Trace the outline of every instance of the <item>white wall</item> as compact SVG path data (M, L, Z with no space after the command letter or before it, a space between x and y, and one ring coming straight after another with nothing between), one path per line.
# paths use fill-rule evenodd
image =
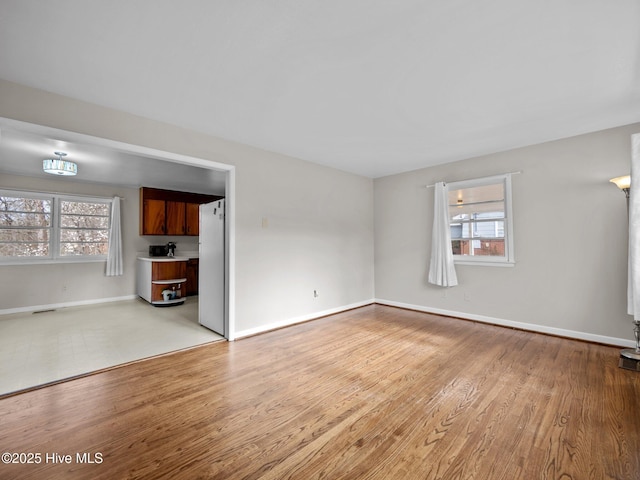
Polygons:
M581 333L581 338L603 341L633 338L630 318L626 313L626 295L627 221L624 195L608 179L628 173L630 169L630 135L640 131L640 124L632 125L382 178L374 181L375 215L375 298L414 307L563 334ZM519 170L523 173L512 178L516 267L456 266L460 286L444 289L427 283L433 212L433 190L424 187L439 180L454 181L499 174Z
M236 166L236 332L248 332L352 305L370 301L373 297L373 181L369 179L183 129L0 80L0 116L26 122L204 159ZM82 275L84 284L91 285L91 294L100 298L103 279L98 279L98 268ZM14 267L0 267L1 285L10 286L6 275L15 275ZM40 270L27 267L20 273L27 282L39 275ZM133 279L129 278L122 290L134 293ZM62 269L52 274L60 280L68 273ZM319 297L313 298L313 289L318 289ZM268 228L262 228L264 217Z

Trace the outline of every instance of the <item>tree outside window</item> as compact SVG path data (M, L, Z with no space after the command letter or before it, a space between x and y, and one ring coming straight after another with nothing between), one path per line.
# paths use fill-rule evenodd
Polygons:
M97 259L106 258L108 246L111 199L91 199L74 196L66 196L28 192L6 192L0 192L0 260L6 263L43 259L60 260L65 258L84 259Z

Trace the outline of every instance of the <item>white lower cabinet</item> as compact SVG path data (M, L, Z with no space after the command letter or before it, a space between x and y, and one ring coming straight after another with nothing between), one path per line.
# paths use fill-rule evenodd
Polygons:
M160 259L153 257L143 257L137 259L137 270L136 274L137 290L137 294L142 298L154 305L161 306L178 305L184 303L187 292L186 288L187 278L187 258L183 259L178 257L171 259L164 257Z

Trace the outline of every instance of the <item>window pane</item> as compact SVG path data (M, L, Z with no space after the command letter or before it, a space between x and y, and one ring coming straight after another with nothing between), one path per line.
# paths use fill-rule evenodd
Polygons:
M109 204L105 203L82 202L74 201L65 201L61 201L61 212L63 215L68 214L92 215L109 216Z
M51 213L51 199L45 199L25 198L0 196L0 226L7 227L26 227L35 226L46 227L50 226L51 220L50 211Z
M108 230L76 230L62 229L60 233L60 242L104 242L108 241Z
M473 255L496 256L504 256L504 240L500 239L494 239L492 240L476 240L472 241L473 247Z
M60 255L64 256L85 255L106 255L108 251L108 245L107 241L102 243L62 243L60 246Z
M43 212L50 213L51 209L51 199L41 199L17 197L12 197L0 196L0 212Z
M452 240L452 250L454 255L468 255L469 251L469 241L467 240Z
M450 230L454 255L465 256L490 256L505 257L505 185L503 179L496 182L497 183L461 188L451 188L449 192L449 208Z
M461 205L449 204L449 217L451 221L458 220L472 220L477 218L490 219L500 219L505 217L504 200L494 202L473 204L463 204Z
M7 212L2 212L0 215L0 226L5 227L49 227L51 224L51 217L49 213L29 213Z
M66 256L87 255L91 256L100 255L106 255L108 250L108 236L110 204L79 201L62 200L60 204L61 213L60 222L60 256Z
M47 199L11 196L0 196L0 257L45 257L50 255L49 241L50 237L52 199Z
M49 255L49 243L0 243L0 256L7 257L45 257Z
M0 228L0 243L11 242L49 242L49 229L18 229Z
M109 218L107 217L81 216L77 215L63 215L61 218L61 227L66 228L97 228L108 229L109 225Z
M452 240L452 250L454 255L490 256L499 256L503 257L505 254L505 246L504 239L486 239L482 240L478 239L469 239L467 240Z

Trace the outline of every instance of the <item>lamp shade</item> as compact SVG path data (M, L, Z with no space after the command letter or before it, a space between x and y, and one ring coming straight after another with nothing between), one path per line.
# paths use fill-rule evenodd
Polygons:
M622 190L631 188L630 187L631 178L629 174L624 176L617 177L611 179L610 182L615 183L618 188Z

